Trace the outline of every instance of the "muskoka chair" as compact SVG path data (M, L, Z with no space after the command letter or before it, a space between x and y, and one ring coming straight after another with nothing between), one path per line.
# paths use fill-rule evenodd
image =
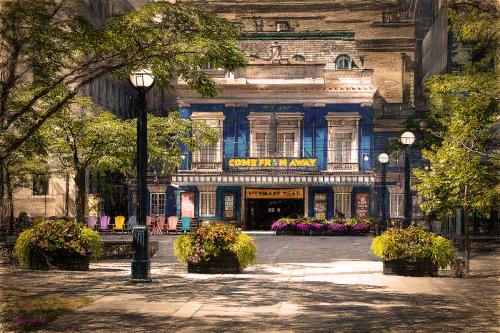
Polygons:
M182 226L181 231L184 232L191 231L191 217L183 217L181 218L182 222Z
M102 231L108 231L109 224L110 220L110 217L108 216L102 216L100 217L100 221L99 230Z
M169 218L168 216L167 230L167 234L171 233L172 232L178 233L177 224L178 226L178 217L176 216L170 216Z
M125 217L123 216L115 216L115 221L113 229L113 231L124 231Z
M159 216L158 216L156 220L156 224L152 227L154 228L153 233L158 232L161 236L163 233L163 231L165 223L165 216L161 215Z
M129 216L127 223L126 229L129 231L132 231L134 227L137 223L137 219L136 216Z
M87 227L93 229L97 228L96 227L97 221L97 217L95 216L88 216L87 219Z

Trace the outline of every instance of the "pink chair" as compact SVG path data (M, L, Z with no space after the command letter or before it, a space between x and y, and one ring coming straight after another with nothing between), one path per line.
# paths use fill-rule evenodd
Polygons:
M87 219L87 227L93 229L97 228L96 227L97 221L97 217L95 216L88 216Z
M156 221L156 225L154 226L156 231L158 231L160 235L164 233L163 232L165 221L165 216L161 215L160 217L159 215Z
M100 220L100 224L99 229L101 231L108 231L108 228L110 220L110 216L101 216Z
M178 217L176 216L172 216L168 217L167 229L167 233L174 232L178 232L177 228L178 222Z

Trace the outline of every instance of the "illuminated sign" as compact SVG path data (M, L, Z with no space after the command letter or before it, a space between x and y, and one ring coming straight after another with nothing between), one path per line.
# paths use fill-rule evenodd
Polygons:
M304 199L304 192L303 188L287 188L283 189L265 188L247 188L245 193L247 199Z
M227 162L230 170L250 170L273 169L300 170L318 170L317 159L313 158L308 159L298 158L230 158Z

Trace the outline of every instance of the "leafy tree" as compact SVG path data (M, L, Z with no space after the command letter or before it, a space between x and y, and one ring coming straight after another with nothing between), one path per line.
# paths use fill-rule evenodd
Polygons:
M49 118L61 111L66 111L78 103L77 95L81 88L99 76L106 74L114 75L118 78L126 78L130 72L144 68L151 68L159 86L168 89L172 87L173 78L182 77L191 87L205 96L214 96L216 92L215 84L201 69L204 64L209 63L229 71L244 65L244 55L235 46L240 31L232 24L222 19L216 18L201 8L189 3L156 2L143 5L139 10L112 17L98 27L91 24L89 20L78 13L86 13L84 1L46 0L8 0L0 2L0 201L4 201L6 166L11 155L34 135Z
M76 14L82 11L74 6L85 6L84 2L56 0L12 0L2 2L0 9L0 36L2 45L0 56L1 83L0 88L0 159L5 159L37 130L52 115L72 105L80 88L100 75L111 73L125 79L131 71L151 67L157 84L164 88L172 88L173 77L182 77L191 87L205 96L214 96L216 92L215 82L200 69L206 62L230 71L245 64L245 57L235 46L240 31L232 24L222 19L216 18L201 8L189 3L172 4L168 2L157 2L146 4L138 10L109 18L102 27L95 27L85 18Z
M135 171L134 163L136 155L136 120L121 120L112 114L108 112L94 108L89 103L82 112L68 111L62 111L56 116L48 120L41 130L47 146L47 150L51 159L51 167L62 172L70 172L74 175L76 191L77 220L83 220L87 208L86 173L89 169L103 171L116 171L131 176ZM148 147L149 165L159 167L166 172L170 171L179 166L182 161L180 143L190 150L214 143L218 138L218 132L201 123L193 123L189 120L182 119L178 112L170 112L167 117L148 116Z
M468 214L475 212L488 215L499 200L500 188L498 176L499 154L492 147L498 139L495 129L499 117L498 108L499 96L498 71L495 67L497 44L500 31L498 27L498 11L491 1L453 0L450 4L450 16L451 26L457 33L460 41L474 44L481 52L472 55L470 65L465 67L462 72L432 76L426 83L431 108L425 120L421 124L426 146L422 153L424 158L430 162L430 170L414 170L414 174L420 181L415 187L424 200L420 207L426 212L442 217L453 215L458 208L464 211L466 268L468 271L468 260L470 256L470 245L468 239Z

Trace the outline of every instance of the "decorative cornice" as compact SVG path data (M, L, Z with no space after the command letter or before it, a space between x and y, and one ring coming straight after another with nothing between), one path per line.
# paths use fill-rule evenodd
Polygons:
M243 40L319 40L354 40L355 32L339 31L308 31L306 32L248 32L243 34L241 38Z

